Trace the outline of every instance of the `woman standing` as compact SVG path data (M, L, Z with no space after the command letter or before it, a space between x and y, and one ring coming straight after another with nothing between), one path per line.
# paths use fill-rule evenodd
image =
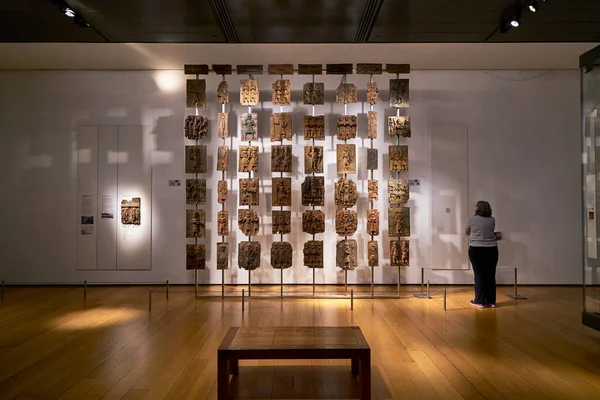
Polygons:
M492 210L488 201L478 201L475 207L475 215L468 219L466 227L466 233L469 237L469 258L473 267L475 284L475 298L469 302L477 308L496 307L496 283L495 279L498 256L497 238L495 232L495 220L492 216Z

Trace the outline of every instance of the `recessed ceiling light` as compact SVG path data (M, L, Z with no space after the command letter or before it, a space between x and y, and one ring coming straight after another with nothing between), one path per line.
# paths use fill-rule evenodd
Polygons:
M539 6L537 1L535 0L529 3L528 7L531 12L537 12Z
M510 25L513 27L519 27L520 25L520 20L519 18L515 16L510 21Z
M67 7L64 11L64 14L69 17L73 18L75 16L75 12L70 8Z

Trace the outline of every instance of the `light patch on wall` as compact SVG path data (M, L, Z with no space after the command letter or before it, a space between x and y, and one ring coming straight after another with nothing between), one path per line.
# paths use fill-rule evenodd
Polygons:
M141 317L143 313L141 310L125 307L100 307L95 309L76 311L62 315L51 321L51 325L60 330L77 330L101 328L125 323Z
M154 151L153 154L152 160L154 165L165 164L171 164L174 160L174 156L173 152L167 151Z
M123 108L113 108L107 110L107 117L118 118L123 118L127 116L127 110Z
M111 151L109 150L107 155L107 159L109 164L124 164L128 162L129 154L128 152L121 152Z
M52 166L53 159L51 155L38 155L36 156L32 156L28 158L27 167L30 168L51 168Z
M90 163L91 161L91 157L92 153L90 148L80 148L78 151L78 162L79 164Z
M153 77L158 87L162 92L169 93L174 93L183 88L183 81L181 71L172 71L167 70L163 71L158 71L154 72Z

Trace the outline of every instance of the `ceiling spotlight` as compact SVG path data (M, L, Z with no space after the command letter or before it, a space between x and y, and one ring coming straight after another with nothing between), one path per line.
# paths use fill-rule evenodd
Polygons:
M535 0L529 3L528 7L531 12L537 12L539 6L537 1Z
M71 9L72 8L66 7L63 11L64 14L69 17L73 18L75 16L75 12Z
M74 21L75 25L82 27L89 27L90 25L80 14L76 14L74 17Z
M519 16L516 15L510 19L509 22L510 26L515 28L520 26L521 23L520 20Z

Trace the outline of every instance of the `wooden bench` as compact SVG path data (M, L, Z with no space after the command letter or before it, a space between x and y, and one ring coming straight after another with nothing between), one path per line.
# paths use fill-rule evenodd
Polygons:
M370 349L359 327L284 327L262 328L247 328L231 327L218 349L218 399L228 399L230 375L237 375L239 371L239 360L292 359L350 359L352 374L359 377L361 399L371 399L371 378Z

